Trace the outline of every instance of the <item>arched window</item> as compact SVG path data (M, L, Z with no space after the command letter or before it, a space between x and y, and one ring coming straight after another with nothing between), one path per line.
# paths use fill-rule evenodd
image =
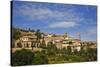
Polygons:
M35 43L33 41L31 47L35 47Z
M28 42L26 45L27 49L29 46Z
M17 44L17 48L22 48L22 44L20 42L18 43Z

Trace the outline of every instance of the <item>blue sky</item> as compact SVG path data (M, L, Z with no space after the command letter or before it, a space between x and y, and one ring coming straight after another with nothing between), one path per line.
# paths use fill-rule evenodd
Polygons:
M13 12L12 25L15 27L27 29L27 28L36 29L34 30L39 29L43 32L50 33L60 34L64 34L66 32L72 37L77 38L77 32L80 32L81 34L81 39L87 41L85 40L92 41L96 41L97 39L97 8L96 6L88 5L81 5L67 4L47 3L33 2L17 1L13 1L13 9L12 7Z

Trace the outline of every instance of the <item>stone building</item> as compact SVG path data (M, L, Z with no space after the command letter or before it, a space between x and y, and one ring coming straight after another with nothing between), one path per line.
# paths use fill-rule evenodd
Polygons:
M71 46L72 50L72 52L75 50L80 51L80 40L76 39L74 39L70 37L66 34L62 35L58 35L52 36L55 34L46 34L42 35L43 39L40 39L40 42L37 42L37 36L35 34L37 33L33 32L21 32L22 36L17 40L16 40L14 49L18 50L16 49L23 49L21 48L27 49L40 48L42 48L40 47L44 45L41 45L42 41L44 40L46 45L44 46L47 46L49 42L51 42L56 45L57 48L59 49L66 48L66 50L68 46Z

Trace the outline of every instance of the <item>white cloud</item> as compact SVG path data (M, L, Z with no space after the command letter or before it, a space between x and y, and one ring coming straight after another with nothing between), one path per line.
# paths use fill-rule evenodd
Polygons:
M18 13L17 16L18 14L23 16L27 16L27 19L32 20L36 19L41 20L51 18L64 17L64 14L58 11L54 11L46 8L36 8L38 9L34 8L26 7L22 9L19 9L17 13Z
M17 15L15 16L19 17L19 15L24 17L23 21L24 19L27 20L32 20L30 21L37 20L47 22L52 23L54 24L50 24L50 27L56 27L56 26L60 27L62 26L61 25L65 27L72 27L78 24L81 24L81 22L85 24L94 24L94 21L92 19L86 18L84 17L84 13L80 12L76 12L75 8L71 8L76 6L72 5L69 7L67 7L67 4L65 9L64 7L62 11L59 10L61 9L57 10L56 10L57 7L54 8L56 9L52 9L49 8L45 6L44 7L42 3L37 3L39 4L35 3L29 3L31 2L28 3L24 3L23 5L23 3L19 6L15 4L14 3L15 7L14 10L14 14L12 15ZM59 23L60 25L60 26L58 25L58 21ZM63 21L61 22L60 23L59 21ZM53 23L54 22L56 23Z
M18 13L14 15L18 15L16 16L20 15L28 18L25 19L33 21L31 20L46 20L47 23L48 21L48 19L52 19L54 21L59 20L63 21L61 20L66 21L64 20L69 21L70 21L74 22L82 20L81 19L80 15L79 17L77 12L77 15L75 11L73 10L75 9L69 9L66 11L53 10L45 7L40 8L42 7L40 6L39 8L39 5L37 9L36 6L33 4L29 5L31 4L24 4L19 7L16 7L18 8L14 10L15 12L13 13Z
M55 22L57 23L53 23L49 25L49 28L67 28L74 27L78 25L80 25L75 22Z

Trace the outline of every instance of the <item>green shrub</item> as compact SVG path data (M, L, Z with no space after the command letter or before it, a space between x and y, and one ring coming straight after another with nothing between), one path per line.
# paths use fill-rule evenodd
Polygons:
M34 64L33 63L34 57L34 53L32 51L23 49L21 50L19 50L12 54L12 65L15 66L28 65Z

